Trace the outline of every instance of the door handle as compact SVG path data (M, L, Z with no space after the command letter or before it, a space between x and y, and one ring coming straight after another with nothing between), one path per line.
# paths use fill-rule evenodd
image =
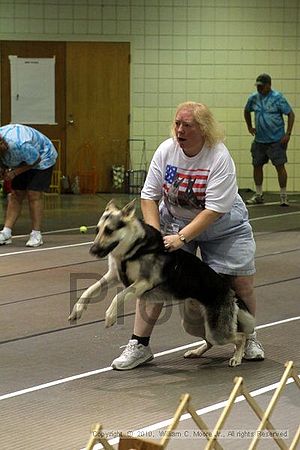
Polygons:
M73 115L71 114L68 115L68 120L67 121L68 125L74 125L74 122Z

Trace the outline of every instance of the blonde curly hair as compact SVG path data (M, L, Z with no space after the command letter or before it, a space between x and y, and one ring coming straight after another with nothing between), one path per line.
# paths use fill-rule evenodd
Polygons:
M178 105L175 114L171 130L173 137L176 137L175 128L175 123L177 115L182 109L190 110L193 114L195 122L197 123L204 137L207 144L210 148L219 142L223 142L225 139L225 133L223 127L217 121L214 117L212 113L206 105L199 103L191 101L187 101Z

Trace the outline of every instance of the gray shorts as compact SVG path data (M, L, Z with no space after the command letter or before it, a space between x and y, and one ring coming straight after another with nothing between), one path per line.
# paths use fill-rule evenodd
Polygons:
M253 142L251 147L252 161L253 166L262 166L270 160L274 166L282 165L287 162L287 153L286 155L287 146L280 143L280 141L271 143L262 143L254 141Z
M255 266L254 259L256 247L251 226L248 219L248 213L244 203L239 195L238 195L230 212L225 214L213 223L209 228L183 247L183 249L191 253L196 254L198 248L200 250L202 260L218 273L233 276L249 276L255 274ZM160 206L161 228L162 232L166 234L175 234L191 221L172 217L163 203Z

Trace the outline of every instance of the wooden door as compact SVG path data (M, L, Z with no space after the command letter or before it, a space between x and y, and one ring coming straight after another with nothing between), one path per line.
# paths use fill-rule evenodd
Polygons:
M99 179L98 192L112 192L112 182L111 171L112 165L127 165L127 152L129 133L129 43L104 43L68 42L66 49L66 114L67 168L68 174L72 176L80 170L95 168Z
M88 147L95 156L95 161L91 161L99 177L98 192L110 192L112 187L111 178L111 168L113 164L127 166L127 146L129 135L129 72L129 43L71 42L1 41L1 125L11 123L11 96L9 55L14 55L25 58L47 58L55 56L56 61L55 68L55 125L47 125L29 124L52 139L59 139L61 143L61 166L62 174L72 176L82 164L82 157L79 153L85 152ZM86 165L88 171L91 158L84 154Z
M61 141L62 154L61 157L61 168L63 173L65 173L65 159L64 155L65 143L65 55L65 42L60 42L23 41L0 41L1 57L1 126L11 122L11 81L9 55L14 55L23 58L50 58L55 57L55 125L29 124L43 133L51 139Z

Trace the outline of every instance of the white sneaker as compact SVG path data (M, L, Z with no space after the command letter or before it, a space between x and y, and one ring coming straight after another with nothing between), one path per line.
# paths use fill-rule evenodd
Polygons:
M41 234L31 233L29 239L26 243L26 246L29 247L37 247L41 245L43 245L42 235Z
M11 244L12 242L11 236L7 236L3 231L0 231L0 245L2 245Z
M125 347L125 348L121 355L113 361L111 365L114 369L119 370L129 370L134 368L140 365L152 360L154 357L152 352L149 346L145 346L137 343L139 342L135 339L131 339Z
M284 207L288 207L289 206L289 202L287 196L288 195L280 195L280 206Z
M247 336L245 350L243 358L247 360L264 360L264 350L261 343L257 340L256 336L256 332L253 333Z
M264 203L264 199L262 194L254 194L250 199L246 200L245 204L246 203L248 205L262 204Z

